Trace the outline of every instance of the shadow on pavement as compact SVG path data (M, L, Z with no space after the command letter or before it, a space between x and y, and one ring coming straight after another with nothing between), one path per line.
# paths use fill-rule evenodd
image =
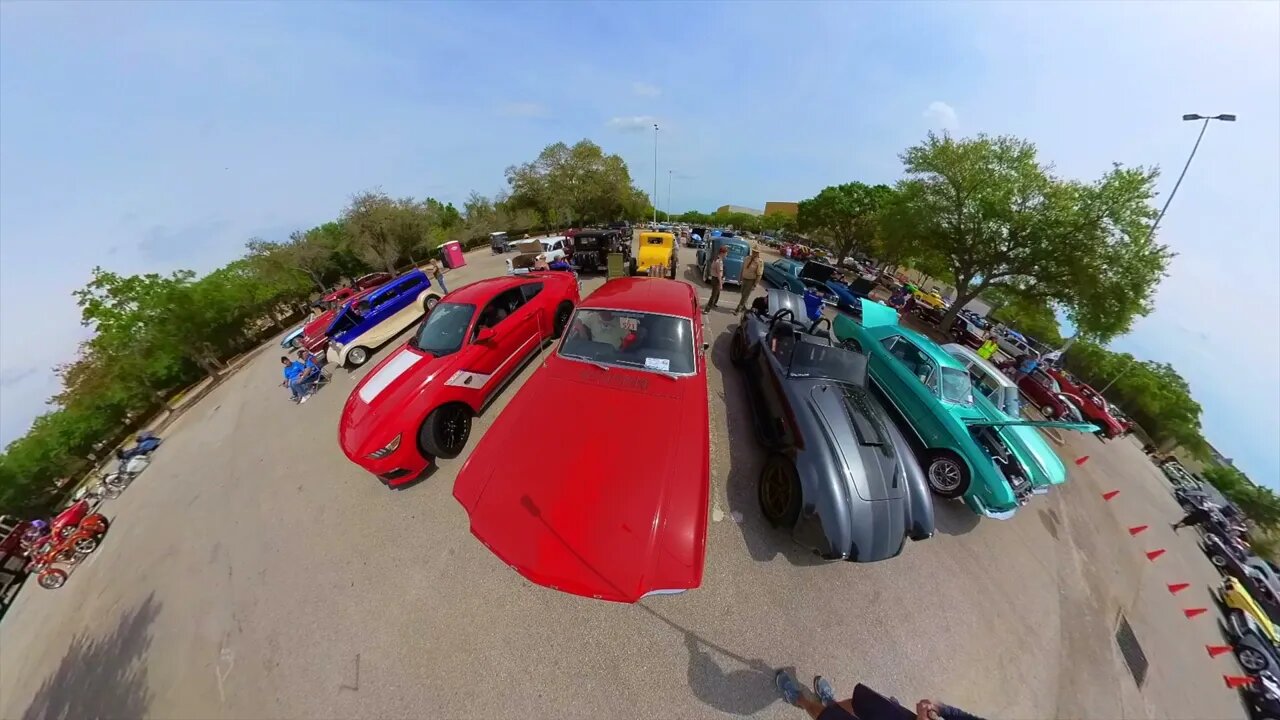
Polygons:
M151 626L160 611L160 604L151 594L142 604L121 616L115 630L105 637L91 638L81 635L75 637L57 670L43 682L23 716L23 720L71 720L77 718L133 718L147 716L153 698L147 683L146 656L151 643Z
M829 564L793 542L784 531L771 527L761 514L757 496L757 480L765 455L757 440L742 374L729 360L729 347L736 324L716 337L710 351L710 360L720 372L722 381L721 395L725 408L730 469L726 484L726 500L744 539L751 557L756 561L767 562L780 554L797 567Z
M1038 513L1040 520L1054 540L1059 540L1059 533L1058 529L1059 521L1056 512L1049 510L1039 509Z
M938 532L954 536L965 534L973 530L981 520L980 516L972 511L960 500L949 500L934 496L933 500L935 513L935 526Z
M642 604L636 605L663 623L682 634L689 657L687 676L689 687L700 701L723 712L738 715L752 715L779 699L774 683L775 668L760 659L748 659L701 637Z

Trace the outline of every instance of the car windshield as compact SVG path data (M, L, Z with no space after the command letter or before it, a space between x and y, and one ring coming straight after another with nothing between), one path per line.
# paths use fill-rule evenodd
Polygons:
M728 255L736 257L744 257L750 253L746 246L734 244L727 244L722 247L728 247Z
M580 309L574 316L567 334L558 351L560 356L607 366L616 366L672 374L692 374L695 369L692 328L689 319L634 311L594 309Z
M955 368L944 367L941 370L941 398L945 401L969 405L973 403L971 382L966 372Z
M471 304L441 303L433 308L410 343L412 347L439 356L448 355L458 351L461 347L472 318L477 307Z

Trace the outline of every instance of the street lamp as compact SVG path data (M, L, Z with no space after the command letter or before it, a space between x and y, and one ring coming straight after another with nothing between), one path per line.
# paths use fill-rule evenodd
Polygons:
M1152 237L1166 212L1182 181L1196 153L1210 121L1215 120L1227 122L1233 122L1237 119L1235 114L1221 114L1213 116L1204 116L1197 114L1184 114L1182 117L1183 121L1191 121L1204 120L1201 129L1191 152L1174 186L1156 219L1149 233L1148 240Z
M659 127L657 123L654 123L654 180L653 205L653 222L656 226L657 221L656 217L658 197L657 198L658 188L658 135Z

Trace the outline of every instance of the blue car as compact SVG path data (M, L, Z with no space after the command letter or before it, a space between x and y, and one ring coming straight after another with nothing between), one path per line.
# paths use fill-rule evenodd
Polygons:
M281 342L281 347L285 349L294 349L300 346L301 340L304 333L305 323L285 335Z
M868 296L872 283L864 283L867 287L854 288L834 279L835 267L811 261L805 262L789 259L779 259L765 266L763 273L765 281L776 287L802 295L807 288L813 290L822 296L824 303L834 306L843 311L856 314L860 313L860 300Z
M336 367L344 365L354 367L364 364L371 356L373 350L387 342L418 321L440 301L441 297L421 270L415 269L379 287L367 296L348 302L339 312L325 333L331 338L326 354L328 360Z
M742 267L751 250L750 242L737 237L725 235L715 235L713 230L713 236L708 239L707 247L699 250L697 254L697 263L700 268L704 282L709 280L710 264L709 260L715 257L722 247L728 247L728 254L724 260L724 272L722 285L740 284Z

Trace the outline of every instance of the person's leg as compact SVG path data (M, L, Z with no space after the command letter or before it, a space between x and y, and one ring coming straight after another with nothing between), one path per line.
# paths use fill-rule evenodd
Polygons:
M718 278L711 281L711 293L706 310L708 311L713 307L717 307L721 289L721 282Z
M299 381L295 379L289 382L289 387L291 394L292 400L297 400L301 397L301 392L299 384Z
M739 303L735 311L737 313L743 312L748 306L749 300L756 283L756 279L743 279L741 282L741 294Z
M448 294L448 290L444 280L443 274L442 276L437 277L437 282L439 283L441 290L444 294Z
M810 717L816 720L823 715L825 708L820 699L809 689L800 685L786 670L779 670L775 676L775 683L785 701L806 711ZM822 720L840 720L837 718L827 717Z

